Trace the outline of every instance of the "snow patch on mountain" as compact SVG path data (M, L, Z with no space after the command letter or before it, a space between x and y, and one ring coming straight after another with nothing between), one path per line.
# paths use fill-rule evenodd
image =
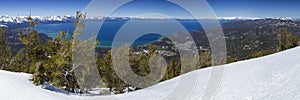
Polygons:
M267 19L273 19L288 20L296 20L294 18L288 17L260 17L262 18L256 17L219 17L216 19L223 20L252 20Z
M7 25L4 25L0 24L0 27L7 27Z
M249 17L218 17L219 20L252 20L261 19L263 18Z
M74 17L68 15L66 16L31 16L35 21L39 21L43 22L44 21L69 21L74 19ZM0 22L9 23L19 23L28 22L27 18L29 17L27 16L0 16Z
M64 16L31 16L35 21L42 22L70 22L74 21L74 19L75 17L70 15L66 15ZM168 20L173 18L165 17L136 17L132 16L128 17L106 17L98 16L100 17L96 17L86 18L89 20L122 20L139 19L145 19L162 20ZM5 23L21 23L28 22L27 18L29 17L27 16L10 16L6 15L4 16L0 16L0 22ZM269 18L265 18L251 17L217 17L218 20L249 20L266 19L272 19L289 20L294 20L293 18L287 17L278 18L280 17ZM201 20L209 19L210 18L205 18Z

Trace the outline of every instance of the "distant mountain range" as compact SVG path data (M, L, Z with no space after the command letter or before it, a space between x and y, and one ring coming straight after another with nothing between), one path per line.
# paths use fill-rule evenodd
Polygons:
M30 16L35 20L33 21L45 23L54 22L71 22L75 19L74 18L73 16ZM13 23L24 23L28 22L27 18L29 17L27 16L0 16L0 23L2 23L2 25Z
M64 16L33 16L31 17L35 20L33 21L44 24L53 23L64 23L73 22L75 18L74 16L66 15ZM11 16L5 15L7 16L0 16L0 26L6 26L12 24L17 24L29 22L27 20L28 16ZM88 18L88 20L113 20L120 21L134 19L139 19L144 20L142 19L153 20L169 20L172 18L156 18L138 17L95 17L91 18ZM218 17L217 19L223 22L239 21L248 20L266 19L272 19L289 20L299 20L300 22L300 19L296 19L287 17L281 18L262 18L244 17ZM194 19L176 19L179 20L196 20ZM200 19L203 20L211 20L208 18L206 19Z
M250 20L265 19L274 19L289 20L295 20L295 18L287 17L274 17L270 18L266 17L265 18L251 17L218 17L218 19L223 20Z

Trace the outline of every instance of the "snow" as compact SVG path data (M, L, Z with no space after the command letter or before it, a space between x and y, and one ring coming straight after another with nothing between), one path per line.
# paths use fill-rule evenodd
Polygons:
M4 25L0 24L0 27L6 27L8 26Z
M67 16L31 16L33 19L41 21L64 21L73 20L73 17L69 15L65 15ZM0 16L0 22L3 21L1 22L12 23L20 23L27 22L27 20L28 16L11 16L5 15L7 16Z
M294 18L288 17L273 17L267 18L266 16L266 18L252 17L219 17L216 19L223 20L251 20L266 19L273 19L288 20L296 20Z
M264 18L250 17L218 17L218 19L223 20L251 20L262 19Z
M164 16L152 14L149 15L138 16L120 17L106 17L100 16L88 18L86 19L97 20L124 20L133 19L150 20L166 20L173 19L167 16ZM57 15L55 16L30 16L36 21L46 22L49 21L56 21L60 22L69 21L73 21L75 17L70 15L59 16ZM288 17L281 17L267 18L249 17L217 17L217 19L222 20L249 20L266 19L272 19L289 20L295 20L295 19ZM11 16L7 15L5 16L0 16L0 22L11 23L20 23L27 22L27 20L28 16ZM205 20L210 19L212 18L204 18L201 20ZM183 18L179 18L177 19L181 19Z
M22 73L16 73L4 71L0 71L0 100L64 100L68 99L77 100L88 100L111 99L122 99L129 100L133 99L138 100L151 100L166 99L201 99L207 91L207 85L212 83L208 82L211 76L212 70L225 69L223 76L216 93L214 94L212 99L223 100L250 100L254 99L265 100L295 100L300 99L300 61L299 63L300 55L300 47L296 47L296 48L271 55L263 57L220 66L218 66L211 68L202 69L195 71L189 73L144 89L133 92L118 95L98 96L82 96L74 94L68 94L57 91L55 92L41 88L42 87L33 85L31 81L29 81L31 75ZM197 80L188 98L181 96L185 94L168 96L176 87L183 91L187 86L177 87L177 84L182 77L190 79L196 78ZM193 80L185 80L184 83L193 83Z

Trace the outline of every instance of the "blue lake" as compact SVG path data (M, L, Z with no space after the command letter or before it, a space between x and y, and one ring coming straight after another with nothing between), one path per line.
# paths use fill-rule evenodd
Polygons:
M129 21L105 21L97 35L97 40L100 41L100 45L97 46L101 47L111 47L113 39L121 27ZM74 23L61 23L57 24L39 24L36 28L40 33L44 33L53 38L54 38L58 35L59 31L64 31L70 33L72 33L74 29ZM162 36L154 33L150 33L148 34L143 36L137 39L133 44L134 45L142 45L150 43L157 40ZM186 21L178 21L186 30L191 32L194 31L201 29L203 28L201 26L197 21L193 20L190 20ZM169 28L164 28L166 27L162 26L161 29L157 29L164 32L168 32L172 33L173 30ZM167 23L171 23L168 21L153 21L159 25L161 24L163 25ZM97 23L95 22L85 22L86 26L88 25L97 26ZM151 26L147 26L147 24L143 24L143 27L150 27L151 29ZM130 36L130 33L127 35ZM122 44L121 41L120 44Z

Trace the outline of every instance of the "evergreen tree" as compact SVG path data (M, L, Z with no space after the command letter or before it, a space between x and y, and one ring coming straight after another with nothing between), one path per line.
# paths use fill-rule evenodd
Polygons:
M125 92L123 91L126 85L118 76L115 71L113 67L112 60L111 52L108 52L105 56L104 58L100 58L98 61L99 66L98 64L100 74L102 79L105 84L106 87L110 89L110 92L115 91L117 94Z
M33 82L38 85L47 82L55 86L68 91L75 92L75 89L80 87L78 81L85 82L80 79L77 79L76 75L75 77L75 71L79 70L85 72L83 73L79 73L79 76L86 75L88 74L88 71L80 65L81 66L75 65L73 63L73 54L72 49L73 44L78 43L84 43L75 36L74 37L76 38L69 39L69 37L68 33L62 32L58 35L54 41L49 41L47 42L47 46L38 46L33 50L37 54L41 54L46 56L46 58L42 58L45 56L42 56L34 55L34 58L40 59L44 60L36 63L36 68L35 73L33 78ZM78 21L86 15L79 13L81 12L77 12L75 23L76 30L74 31L73 35L78 35L82 34L82 30L84 26L84 22L80 22ZM83 87L80 92L86 92L83 90L87 90L87 87ZM84 51L89 52L86 48L80 48ZM89 60L81 59L84 61L89 62ZM84 76L86 77L93 78L92 76ZM86 84L84 85L88 85L90 84Z
M76 87L78 87L76 79L73 70L72 72L71 47L71 42L65 38L69 37L68 36L65 32L60 32L60 33L57 38L53 41L49 41L44 49L47 52L48 58L43 60L43 62L39 62L36 64L37 66L33 79L33 81L37 84L43 84L44 82L48 82L53 85L66 90L73 92Z
M12 59L11 61L12 56L11 51L11 47L9 45L7 37L7 32L6 27L0 27L0 66L2 70L11 70L13 69L9 66L12 64Z
M171 59L168 64L167 71L166 76L165 74L165 79L163 80L168 80L173 78L179 75L176 75L176 67L179 67L175 65L177 64L176 63L175 59Z
M22 49L18 51L18 53L14 56L12 58L12 62L11 67L13 68L12 71L21 72L26 72L24 60L25 56L25 52L24 54L25 49L23 47Z
M298 37L287 31L287 29L281 29L279 35L278 33L279 44L277 48L278 48L278 51L282 51L287 49L295 47L299 45L298 43L299 41Z
M269 49L265 50L262 50L258 52L255 52L252 56L252 58L255 58L264 56L274 53L274 51Z
M24 72L30 73L34 73L36 66L35 67L36 62L40 61L41 59L36 56L40 54L37 54L42 52L36 50L38 49L41 44L40 40L38 36L38 31L36 30L34 30L34 28L37 24L31 16L30 15L27 19L29 24L25 34L24 35L22 31L19 31L19 41L20 39L22 43L25 44L25 58L24 62L26 69L26 71ZM37 46L38 48L36 48Z
M211 53L208 51L201 53L200 58L200 64L201 68L203 68L208 67L212 65L211 57Z

